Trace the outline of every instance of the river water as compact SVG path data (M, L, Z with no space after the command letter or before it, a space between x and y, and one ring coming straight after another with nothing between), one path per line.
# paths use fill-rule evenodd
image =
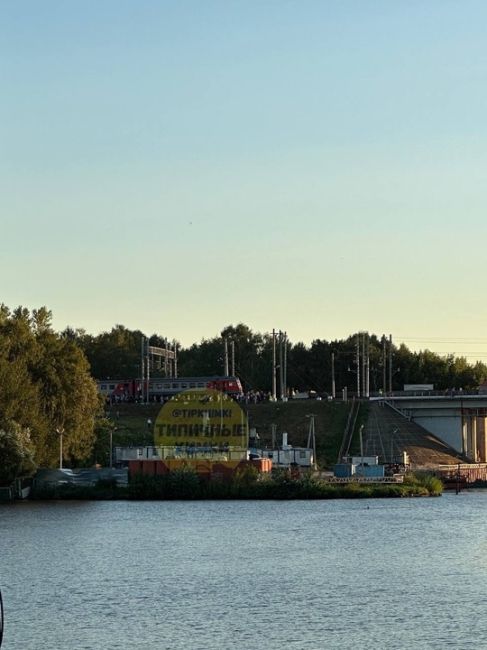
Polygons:
M487 490L426 499L304 501L158 502L74 502L24 503L0 506L0 580L6 611L4 650L224 649L274 649L375 648L400 649L487 648Z

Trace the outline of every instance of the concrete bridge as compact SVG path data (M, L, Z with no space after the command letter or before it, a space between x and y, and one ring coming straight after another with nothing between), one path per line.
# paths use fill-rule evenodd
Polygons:
M410 421L419 425L448 445L471 462L487 462L487 395L472 395L457 393L448 395L392 396L381 399L399 411Z

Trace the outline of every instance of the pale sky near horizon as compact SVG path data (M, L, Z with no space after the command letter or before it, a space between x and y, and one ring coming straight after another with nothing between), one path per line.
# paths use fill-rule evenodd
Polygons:
M487 360L487 308L484 300L487 172L487 3L473 0L279 1L3 0L0 4L0 71L3 91L0 106L0 302L32 308L45 305L53 311L56 330L71 325L95 334L118 323L175 338L185 345L218 334L225 325L243 322L257 331L287 330L292 342L342 338L358 330L390 334L413 349L424 348Z

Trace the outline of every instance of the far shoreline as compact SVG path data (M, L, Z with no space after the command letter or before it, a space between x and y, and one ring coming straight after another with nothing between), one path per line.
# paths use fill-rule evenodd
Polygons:
M287 500L313 500L383 498L406 498L440 496L443 492L443 483L436 477L427 473L412 473L405 476L403 483L362 483L358 482L334 483L308 475L293 479L284 474L273 477L260 477L253 475L239 476L230 481L202 481L194 472L182 471L163 476L145 476L139 473L131 477L128 484L121 486L110 480L101 480L93 486L68 485L35 485L28 499L38 501L71 500L187 501L270 500L280 501Z

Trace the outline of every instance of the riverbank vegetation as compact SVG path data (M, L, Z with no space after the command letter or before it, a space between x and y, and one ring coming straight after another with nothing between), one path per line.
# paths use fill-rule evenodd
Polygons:
M259 475L253 468L249 468L239 473L231 480L202 480L191 469L185 469L161 476L147 476L140 474L133 476L127 486L118 486L112 481L100 481L94 487L71 485L37 487L32 494L33 499L85 499L102 500L111 499L156 500L254 499L259 500L309 500L345 498L380 498L438 496L442 494L442 482L430 474L408 474L403 483L394 484L332 483L309 474L294 479L287 471L277 472L271 476Z

